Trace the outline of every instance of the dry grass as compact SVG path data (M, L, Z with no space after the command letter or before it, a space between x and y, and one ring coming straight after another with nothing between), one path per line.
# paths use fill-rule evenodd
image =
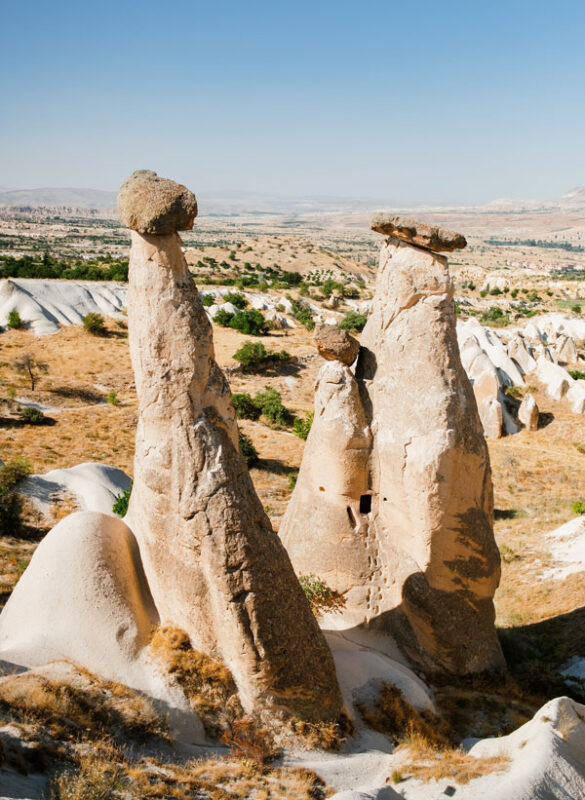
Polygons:
M169 740L167 722L159 717L148 700L134 691L120 684L103 680L83 669L76 668L71 674L58 679L53 679L31 672L4 678L0 683L0 713L5 720L13 720L20 723L41 723L54 739L75 740L82 738L96 740L112 737L116 740L128 740L143 741L149 739Z
M447 779L461 785L483 776L496 772L504 771L509 765L510 759L504 756L479 758L474 757L459 749L455 749L444 751L435 751L429 748L424 740L419 743L415 738L407 747L408 760L392 775L392 782L398 783L408 777L426 782Z
M130 765L118 751L97 756L93 753L81 757L75 769L63 772L51 781L49 797L54 800L142 800L148 798L163 800L170 798L177 800L230 800L252 798L259 800L324 800L327 791L323 781L310 771L300 768L277 768L273 770L258 771L252 763L227 759L192 761L184 765L157 762L146 758Z
M322 749L328 751L339 751L341 747L354 732L354 725L350 717L343 710L338 720L330 723L314 723L298 720L292 720L291 725L293 736L289 743L298 748L299 744L308 749ZM289 741L285 738L285 743Z
M452 743L451 730L448 724L440 717L430 711L417 709L407 702L398 688L389 684L382 684L379 696L373 705L361 704L358 708L366 724L389 737L395 746L415 740L425 741L428 747L436 750L448 748Z
M200 717L208 735L217 738L230 734L235 721L244 718L243 710L238 698L237 688L229 669L221 662L193 649L188 636L183 630L169 626L158 628L151 642L151 651L181 686L194 709Z
M388 684L382 684L378 700L370 707L360 706L359 710L366 724L388 736L397 748L396 753L404 753L405 759L393 773L388 782L398 783L410 776L425 781L447 778L461 784L507 766L508 760L504 758L475 759L454 745L461 739L461 732L452 724L453 720L439 716L430 711L420 711L407 702L398 688Z

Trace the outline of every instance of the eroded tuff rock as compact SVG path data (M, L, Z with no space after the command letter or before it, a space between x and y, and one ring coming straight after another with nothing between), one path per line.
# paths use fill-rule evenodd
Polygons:
M327 363L319 374L313 423L294 492L280 530L296 570L319 574L336 590L345 594L347 605L339 625L347 627L361 623L393 633L412 660L429 670L468 673L503 667L503 658L494 628L493 596L500 577L500 560L492 529L493 500L489 458L473 391L461 364L456 336L453 290L445 258L391 237L383 245L372 313L364 330L355 374L338 362Z
M255 491L244 461L239 452L237 427L228 383L214 360L212 330L181 251L181 242L176 233L153 237L133 232L129 274L129 338L139 403L133 490L127 519L139 542L146 575L162 621L171 623L187 631L196 648L223 658L239 686L242 702L249 708L258 702L283 707L306 719L336 719L342 705L332 657L299 585L283 545L273 531Z
M464 248L467 243L465 237L453 231L417 221L403 216L377 213L371 217L370 226L372 230L404 241L432 251L451 251Z
M118 208L121 222L129 228L143 234L155 234L160 235L173 233L177 231L191 229L198 211L196 199L192 192L185 187L171 180L158 177L155 172L148 170L137 170L121 186L118 196Z
M319 324L315 329L313 340L319 354L326 360L338 360L347 365L351 365L355 360L359 351L359 341L352 336L347 332L334 325L324 324Z
M534 431L538 429L540 415L538 407L532 393L527 393L520 404L518 411L518 418L525 428L531 431Z
M54 527L38 546L28 566L11 595L0 617L0 658L29 667L39 666L55 660L68 659L112 680L156 694L154 671L148 665L145 652L159 619L143 571L136 541L130 529L122 520L96 512L77 512L65 518Z

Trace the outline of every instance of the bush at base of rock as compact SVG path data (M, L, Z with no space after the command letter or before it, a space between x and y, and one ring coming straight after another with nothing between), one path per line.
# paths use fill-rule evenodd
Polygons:
M130 487L124 490L121 494L117 495L114 503L112 507L113 513L122 518L127 514L130 497L132 489L131 485Z
M91 312L83 317L82 322L85 330L93 335L102 336L106 334L106 329L103 316L99 313Z
M17 310L15 308L9 312L7 322L8 327L14 329L18 329L22 328L24 324Z
M314 416L313 412L309 412L304 419L298 418L294 419L293 428L294 433L302 439L306 440L310 432Z
M0 535L14 535L21 527L20 515L21 505L19 496L14 491L16 485L31 473L31 467L26 459L19 457L12 460L0 467Z
M247 307L248 301L245 296L245 295L239 292L228 292L224 297L224 302L229 302L237 308L243 310Z

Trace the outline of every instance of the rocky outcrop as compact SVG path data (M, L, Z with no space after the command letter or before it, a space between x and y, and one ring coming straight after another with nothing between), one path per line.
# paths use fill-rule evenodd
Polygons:
M123 520L96 512L79 512L69 516L56 525L38 546L29 565L12 593L0 618L0 658L18 664L33 667L57 660L66 659L78 663L102 676L153 694L158 695L154 670L148 664L145 652L159 618L144 575L135 538Z
M336 719L341 703L332 657L293 571L290 561L264 512L238 448L238 433L228 383L215 361L211 327L186 264L177 233L153 236L132 232L128 306L130 348L139 402L133 488L127 520L138 539L148 582L162 621L186 630L195 648L222 658L232 671L245 706L259 705L280 706L306 719ZM140 217L140 195L134 200Z
M489 458L473 391L461 364L456 335L453 290L445 257L390 237L383 245L372 313L364 330L355 374L339 363L326 364L319 375L314 420L293 496L280 530L297 572L320 572L347 600L342 625L361 623L393 633L412 660L428 670L467 673L503 667L503 659L495 631L493 597L500 575L500 560L492 529L493 498Z

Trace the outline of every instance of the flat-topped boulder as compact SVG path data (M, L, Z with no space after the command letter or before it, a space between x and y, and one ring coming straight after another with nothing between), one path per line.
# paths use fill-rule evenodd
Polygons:
M148 170L137 170L121 186L118 196L118 210L122 223L129 228L142 234L164 235L191 229L198 212L197 202L194 194L184 186L171 180L158 177L156 172Z
M467 242L464 236L456 232L399 215L391 215L383 213L376 213L371 217L370 228L378 233L395 238L428 250L441 252L445 251L449 252L466 247Z
M313 340L319 354L326 360L330 361L337 360L349 366L355 361L359 351L359 341L352 336L346 331L334 325L326 324L321 324L316 327Z

